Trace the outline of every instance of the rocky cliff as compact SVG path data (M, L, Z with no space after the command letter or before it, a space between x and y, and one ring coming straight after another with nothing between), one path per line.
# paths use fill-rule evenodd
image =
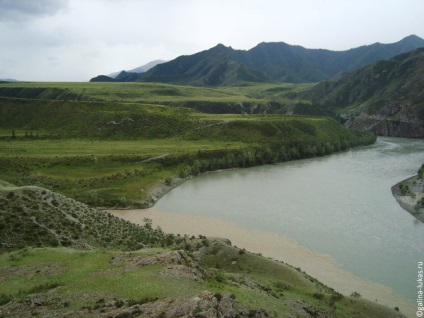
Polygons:
M339 114L345 121L346 126L350 128L369 130L379 135L386 136L424 138L424 47L411 52L399 55L387 61L380 61L354 72L346 74L337 80L322 82L309 91L304 93L304 97L312 100L323 108Z

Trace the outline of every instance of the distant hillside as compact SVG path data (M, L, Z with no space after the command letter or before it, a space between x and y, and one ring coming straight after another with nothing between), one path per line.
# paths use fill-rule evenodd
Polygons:
M146 72L152 68L159 64L165 63L166 61L158 59L150 62L142 66L140 66L130 70L127 70L127 72L132 73L142 73ZM118 71L115 75L115 76L120 73ZM110 74L109 76L111 76Z
M387 61L380 61L356 71L342 76L339 80L320 83L310 90L300 94L305 98L311 99L327 110L338 112L347 120L346 124L348 127L366 130L370 130L379 135L405 137L424 137L424 51L424 47L408 53L401 54Z
M142 73L146 72L152 68L157 65L166 62L163 60L154 60L142 66L129 70L123 70L119 72L115 72L108 75L100 75L89 81L94 82L115 82L113 81L122 82L126 82L135 81L137 80L139 75Z
M0 82L16 82L17 80L16 79L6 78L0 78Z
M290 45L282 42L270 43L262 43L247 51L233 49L220 44L208 50L188 56L181 56L169 62L157 65L145 73L135 76L130 80L204 86L236 85L245 82L258 82L275 81L297 83L317 82L328 79L343 72L361 67L379 60L388 59L398 54L410 51L420 47L424 47L424 40L412 34L398 42L390 44L377 43L344 51L333 51L321 49L309 49L299 46Z

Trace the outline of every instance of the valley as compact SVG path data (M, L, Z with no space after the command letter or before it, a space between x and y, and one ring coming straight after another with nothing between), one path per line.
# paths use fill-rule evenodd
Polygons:
M183 317L356 317L404 317L401 311L410 314L410 308L391 301L383 305L363 298L361 294L344 286L343 295L302 271L279 260L273 260L232 245L227 239L165 232L148 217L135 224L114 216L105 209L142 209L154 206L162 196L195 177L217 171L255 167L273 167L280 163L326 158L333 154L351 154L362 146L376 145L377 135L422 138L423 112L422 78L423 50L414 48L423 40L412 35L393 46L374 45L349 52L357 57L336 59L333 52L262 43L248 54L221 45L196 55L197 65L191 65L192 57L184 56L151 68L135 81L74 83L42 82L0 82L0 227L0 316L35 316L176 317L176 311ZM312 58L313 71L301 69L287 71L274 66L263 57L272 55L271 45L283 49L277 57L282 60L287 51L301 53L302 59L288 64L300 66L317 53L336 63L332 70L319 68ZM334 223L334 218L317 227L311 220L309 233L316 233L318 243L326 238L318 229ZM404 227L411 226L401 215L393 214ZM359 248L358 257L346 263L361 266ZM345 192L327 200L334 203L345 196ZM243 219L256 218L261 206ZM184 69L192 75L165 73ZM380 52L365 60L363 52ZM301 233L308 222L302 222L299 231L291 234ZM301 213L315 212L316 204ZM367 162L360 158L348 166ZM391 56L385 55L388 47L393 49ZM331 195L338 192L331 189L326 192ZM333 211L331 207L317 213ZM318 183L315 188L326 189ZM128 76L123 72L118 79ZM349 171L340 174L349 177ZM293 214L292 221L300 217Z

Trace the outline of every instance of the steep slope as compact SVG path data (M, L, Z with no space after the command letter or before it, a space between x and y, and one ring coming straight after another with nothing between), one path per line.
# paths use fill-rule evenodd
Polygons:
M311 99L325 109L338 112L347 120L346 125L352 128L370 130L379 135L405 137L424 137L424 94L423 90L424 84L424 49L419 49L399 55L387 61L381 61L345 75L338 80L320 83L307 92L302 93L302 97Z
M130 223L100 210L96 209L52 191L36 186L29 186L17 187L0 180L0 236L1 248L12 248L28 246L67 246L75 248L110 248L128 250L138 249L147 246L169 245L173 243L173 236L166 235L160 231Z
M317 82L328 79L345 71L355 69L376 61L390 58L398 54L410 51L420 47L424 47L424 40L412 34L398 42L390 44L377 43L345 51L334 51L319 49L309 49L299 46L293 46L282 42L274 43L262 43L248 51L236 50L220 44L213 48L188 56L182 56L172 61L157 66L140 76L140 80L145 81L204 86L234 85L245 82L281 81L295 83Z

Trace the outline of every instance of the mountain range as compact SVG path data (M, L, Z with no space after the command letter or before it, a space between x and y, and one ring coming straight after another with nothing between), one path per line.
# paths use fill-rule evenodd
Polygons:
M168 83L199 86L226 86L242 84L244 82L277 82L304 83L319 82L340 75L345 72L354 70L377 61L389 59L399 54L411 51L424 46L424 40L416 35L411 35L395 43L388 44L376 43L359 47L344 51L334 51L322 49L310 49L299 46L294 46L283 42L261 43L249 50L237 50L220 44L210 49L191 55L181 56L171 61L157 65L143 73L127 72L119 74L115 79L101 75L89 81L143 81Z

